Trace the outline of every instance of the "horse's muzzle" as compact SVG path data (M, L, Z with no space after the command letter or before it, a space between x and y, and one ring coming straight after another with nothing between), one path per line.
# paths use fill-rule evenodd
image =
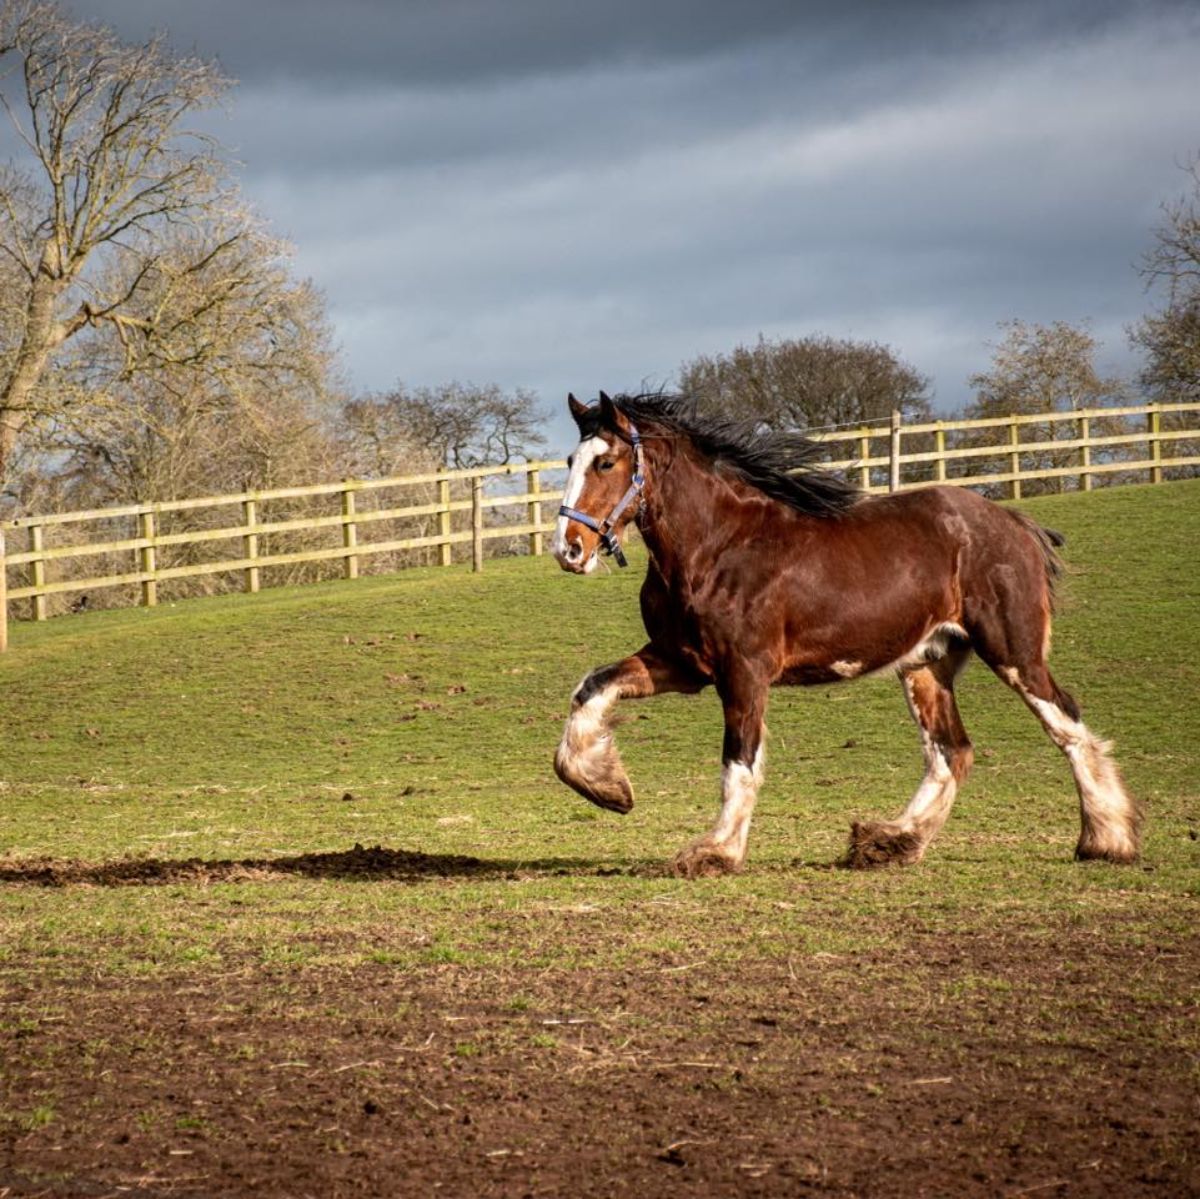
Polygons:
M596 568L596 555L595 551L586 556L582 542L579 538L575 538L562 547L554 547L554 556L563 570L578 574L587 574Z

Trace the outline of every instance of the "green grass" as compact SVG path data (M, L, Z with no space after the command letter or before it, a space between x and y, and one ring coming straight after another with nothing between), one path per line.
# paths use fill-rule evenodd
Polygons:
M183 880L156 887L0 887L0 969L212 972L248 955L265 967L291 969L331 962L414 970L448 964L551 964L566 968L850 952L886 943L898 927L983 930L995 921L1093 920L1145 939L1194 920L1200 828L1200 482L1029 501L1022 508L1068 535L1068 572L1055 634L1054 669L1097 731L1112 738L1130 787L1150 811L1143 864L1129 869L1071 862L1078 821L1069 769L1021 704L977 663L962 680L961 705L978 761L946 828L920 868L863 875L831 870L853 817L899 811L922 773L918 741L894 679L773 693L768 774L743 876L689 885L651 870L710 824L716 809L722 719L715 696L666 697L626 706L619 739L639 800L625 819L593 809L556 782L549 766L572 688L585 671L641 645L637 600L643 558L635 548L630 570L583 580L561 574L549 559L489 562L483 575L432 569L358 581L18 624L0 668L5 730L0 749L0 868L44 857L102 862L292 857L364 846L483 858L495 871L412 882L271 876L205 886Z

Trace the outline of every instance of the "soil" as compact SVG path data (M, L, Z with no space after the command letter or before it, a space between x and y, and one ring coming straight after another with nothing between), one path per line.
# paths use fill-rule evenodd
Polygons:
M631 969L483 969L450 962L404 970L380 961L346 969L264 965L261 958L224 953L220 965L164 977L30 977L5 964L0 981L0 1196L397 1196L899 1195L1178 1196L1200 1194L1200 1075L1195 1057L1200 943L1102 945L1067 926L1060 935L910 935L895 951L789 958L753 954L730 968L689 960ZM1122 981L1140 979L1135 1005Z

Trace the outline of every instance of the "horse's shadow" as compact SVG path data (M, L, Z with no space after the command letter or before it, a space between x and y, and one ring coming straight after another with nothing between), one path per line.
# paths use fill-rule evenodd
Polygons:
M595 860L570 858L486 859L463 855L439 854L356 844L352 849L285 856L232 859L203 859L125 858L100 862L43 857L0 863L0 884L58 887L74 885L118 887L265 881L293 877L359 882L388 881L413 884L439 879L515 880L530 877L572 876L585 877L666 875L664 863L647 861L617 865Z

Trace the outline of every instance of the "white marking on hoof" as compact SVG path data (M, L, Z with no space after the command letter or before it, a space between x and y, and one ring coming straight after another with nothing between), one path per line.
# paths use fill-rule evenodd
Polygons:
M723 804L721 813L711 839L718 845L727 849L734 863L740 865L745 855L751 819L762 777L762 754L760 750L752 767L739 763L732 763L724 767L722 773Z
M765 748L761 742L751 765L739 762L726 763L722 770L722 809L712 832L684 850L675 858L674 868L676 873L690 878L705 874L729 873L738 870L745 859L750 825L758 791L763 781L765 762Z
M591 677L589 672L573 695L571 708L555 758L555 769L561 779L591 801L615 811L627 812L633 803L633 793L608 725L609 712L619 696L619 686L611 684L580 704L579 697Z
M1138 835L1139 815L1135 804L1126 791L1117 766L1110 756L1112 745L1096 736L1082 721L1075 720L1056 705L1031 694L1015 669L1006 668L1005 675L1039 718L1051 738L1067 757L1071 767L1080 801L1082 828L1076 853L1080 858L1102 858L1117 862L1133 862L1139 854Z
M921 718L912 678L905 675L902 680L909 708L920 730L925 769L925 776L898 821L885 825L865 825L861 827L871 830L886 828L894 831L896 836L906 839L901 856L907 862L919 861L929 843L945 823L957 794L958 782L944 746L933 738Z

